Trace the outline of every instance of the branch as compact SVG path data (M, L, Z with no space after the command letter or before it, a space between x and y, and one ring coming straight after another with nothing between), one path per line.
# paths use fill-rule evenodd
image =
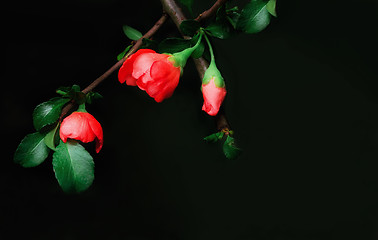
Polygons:
M208 18L214 15L216 12L227 0L217 0L213 5L212 7L202 13L196 18L194 19L197 21L203 21L203 20Z
M91 91L107 78L115 71L120 68L125 60L126 59L137 50L138 50L142 43L143 38L148 38L152 37L155 33L164 23L168 18L168 15L165 13L163 13L162 17L158 20L150 30L139 39L136 41L134 45L124 57L116 63L109 69L106 72L96 79L84 89L81 91L85 94L86 94ZM62 110L60 118L61 119L70 111L74 104L74 102L72 101L66 105Z
M112 73L119 68L120 68L125 60L126 59L137 50L138 50L142 43L143 38L149 38L154 35L155 32L161 27L163 23L167 20L168 16L165 12L162 16L149 31L145 34L139 39L137 41L127 54L102 75L95 80L81 92L85 93L85 94L91 91L99 84L104 80Z
M162 5L164 10L171 18L175 24L178 29L182 21L187 19L181 9L174 0L161 0ZM231 129L230 125L227 120L223 106L218 113L215 118L216 123L218 131L224 131L228 135ZM201 21L213 15L227 0L217 0L217 2L209 9L200 14L195 20ZM205 72L210 64L202 57L197 59L193 59L201 80L203 78ZM188 38L187 36L183 36L184 38Z

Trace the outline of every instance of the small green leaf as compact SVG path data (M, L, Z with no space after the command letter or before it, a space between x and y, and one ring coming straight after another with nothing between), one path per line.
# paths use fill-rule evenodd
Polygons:
M93 101L94 100L103 98L103 96L97 92L94 92L92 91L86 94L86 103L91 104Z
M238 157L240 155L241 151L242 150L236 147L234 138L229 135L228 135L223 145L223 151L226 157L226 158L230 159L234 159Z
M14 157L14 161L24 167L34 167L40 165L47 157L49 153L49 148L45 145L44 140L44 134L37 132L36 133L28 134L21 142L16 150Z
M94 179L94 164L93 159L90 154L86 151L84 147L77 142L73 140L69 140L65 143L61 141L57 148L53 155L53 159L52 163L56 178L59 184L64 192L82 192L90 187Z
M39 131L44 127L54 123L59 119L63 106L71 100L67 98L55 97L57 98L53 98L46 102L44 102L40 104L34 109L33 116L33 123L36 130Z
M272 15L275 17L277 17L276 8L276 0L269 0L269 1L266 6L267 11Z
M120 61L126 54L130 49L132 46L133 45L130 45L126 47L124 51L117 55L117 60Z
M246 33L257 33L261 31L267 27L269 25L270 21L270 15L267 9L267 1L265 0L251 0L243 9L237 23L237 28L240 29Z
M145 38L142 39L142 44L140 48L142 49L149 48L147 49L152 49L156 48L158 44L157 41L151 39Z
M124 33L129 39L134 40L135 40L135 41L139 39L143 36L141 32L127 25L124 25L123 28Z
M194 36L199 29L200 29L200 23L197 21L193 20L189 19L191 20L184 20L180 25L180 29L183 34L187 36Z
M44 138L44 142L46 145L46 146L50 148L50 149L55 151L56 150L55 145L56 147L55 141L56 143L56 135L59 125L59 123L55 125L57 126L49 132L48 132Z
M224 132L218 132L213 134L212 134L204 138L205 141L212 143L214 143L222 139L224 135Z

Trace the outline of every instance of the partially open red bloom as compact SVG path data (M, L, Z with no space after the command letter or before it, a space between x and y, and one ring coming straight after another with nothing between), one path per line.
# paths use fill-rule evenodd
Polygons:
M99 122L90 114L86 112L74 112L64 119L61 124L60 129L60 137L63 142L66 142L68 138L78 140L87 143L96 140L96 152L98 153L101 149L103 145L103 131L101 126Z
M126 82L127 85L133 86L137 86L141 89L146 91L150 96L154 98L156 102L160 102L172 95L179 82L181 67L175 65L174 60L169 58L173 55L165 54L161 54L149 49L141 49L132 55L127 59L126 59L119 71L118 76L119 81L122 83Z
M202 110L206 112L210 115L213 116L217 115L217 114L222 103L226 95L226 90L224 86L220 87L216 86L215 82L215 78L213 76L207 84L202 84L202 90L204 101L203 105Z

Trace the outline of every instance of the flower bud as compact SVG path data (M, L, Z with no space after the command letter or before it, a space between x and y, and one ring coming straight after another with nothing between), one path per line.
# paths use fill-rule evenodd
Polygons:
M203 95L204 101L203 105L202 110L208 113L209 115L214 116L219 112L219 109L226 95L226 91L225 84L223 78L221 74L214 64L210 64L209 68L205 72L201 87Z

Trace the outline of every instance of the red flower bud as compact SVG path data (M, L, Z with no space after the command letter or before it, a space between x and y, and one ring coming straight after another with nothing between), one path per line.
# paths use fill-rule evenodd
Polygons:
M127 85L133 86L137 85L141 90L145 90L149 95L154 98L156 102L160 102L172 95L179 82L181 67L176 65L171 55L167 54L161 54L149 49L141 49L132 55L127 59L126 59L119 71L118 76L119 81L122 83L126 82Z
M101 149L103 145L103 131L101 126L99 122L90 114L86 112L74 112L64 119L61 124L60 129L60 137L63 142L66 142L68 138L78 140L87 143L96 140L96 152L98 153Z
M204 100L204 104L203 105L202 110L206 112L210 115L213 116L217 115L217 114L222 103L226 95L226 90L223 83L220 88L216 85L215 81L215 77L212 77L209 82L205 83L202 84L202 91Z

